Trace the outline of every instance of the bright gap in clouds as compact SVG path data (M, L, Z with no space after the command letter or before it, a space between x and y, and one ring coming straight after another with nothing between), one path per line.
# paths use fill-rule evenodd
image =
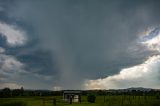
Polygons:
M131 67L122 69L119 74L113 75L102 79L92 80L86 80L84 84L85 89L115 89L133 87L147 87L156 88L160 88L158 78L159 80L160 66L160 32L159 28L155 28L153 29L146 32L148 33L144 33L145 35L140 36L140 38L138 40L140 44L146 47L148 51L159 52L157 53L159 54L148 57L148 58L144 63Z
M1 36L5 37L8 45L11 46L20 46L25 44L27 40L26 35L26 33L22 30L21 30L15 25L11 25L1 22L0 23L0 32Z

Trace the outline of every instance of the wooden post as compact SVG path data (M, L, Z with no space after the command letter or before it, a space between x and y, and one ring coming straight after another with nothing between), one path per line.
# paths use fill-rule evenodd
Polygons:
M53 106L57 105L56 104L56 98L54 98L53 101Z
M43 99L43 106L45 106L45 99Z
M81 95L79 95L79 102L81 105Z

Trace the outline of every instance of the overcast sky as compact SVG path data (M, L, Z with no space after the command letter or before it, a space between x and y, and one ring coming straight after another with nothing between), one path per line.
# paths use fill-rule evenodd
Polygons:
M26 89L49 89L53 90L62 89L113 89L135 87L147 87L160 88L160 33L160 1L158 0L44 0L1 0L0 3L0 88L8 87L13 88L19 88L22 86Z

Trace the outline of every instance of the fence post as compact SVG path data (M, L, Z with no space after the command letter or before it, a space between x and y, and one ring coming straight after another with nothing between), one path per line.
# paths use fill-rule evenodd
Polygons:
M56 98L54 98L53 101L53 106L57 105L56 104Z
M81 95L79 95L79 101L81 105Z
M45 106L45 99L43 99L43 106Z

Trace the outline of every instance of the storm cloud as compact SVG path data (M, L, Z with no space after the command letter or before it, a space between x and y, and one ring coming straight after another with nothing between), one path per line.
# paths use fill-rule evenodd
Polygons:
M8 56L11 55L24 65L23 70L28 73L23 73L25 80L19 81L17 76L14 81L27 88L35 88L50 89L59 87L63 89L85 89L83 86L86 80L91 80L96 82L96 79L102 78L119 74L121 70L144 63L149 56L155 55L158 53L149 50L145 47L137 42L141 33L148 28L158 26L160 22L160 16L159 12L160 8L160 2L157 0L133 0L135 1L123 0L118 1L116 0L80 0L82 1L74 0L63 0L59 1L49 0L42 1L34 0L36 1L28 0L27 1L21 0L12 1L9 0L0 2L0 11L3 17L0 18L2 22L11 25L9 28L16 24L22 30L26 33L25 37L29 38L26 44L19 47L10 47L6 46L2 34L2 43L1 44ZM11 40L17 39L22 42L25 42L24 38L21 39L15 38ZM123 86L116 84L116 89ZM1 33L5 27L0 27ZM108 89L113 87L104 87ZM10 81L6 81L7 83L11 83ZM110 86L106 84L104 83L105 86ZM132 84L132 86L136 85L138 84ZM129 87L130 85L124 86Z
M148 57L144 63L140 64L130 67L122 69L118 74L109 76L109 77L104 78L95 80L90 80L86 81L84 86L85 86L86 89L112 89L132 87L137 87L141 86L142 87L146 87L159 88L159 75L160 71L159 68L160 60L160 56L159 51L160 51L159 47L160 35L159 28L154 28L144 32L137 41L146 47L147 50L148 48L148 51L156 52L156 54L148 56ZM144 47L143 49L145 49Z

